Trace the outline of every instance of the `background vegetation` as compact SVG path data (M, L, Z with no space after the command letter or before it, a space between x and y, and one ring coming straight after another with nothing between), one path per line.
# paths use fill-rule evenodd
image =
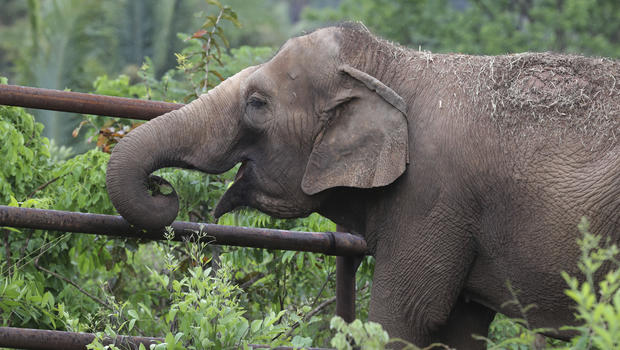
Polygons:
M14 84L168 101L186 101L247 66L266 61L289 36L342 20L361 20L375 33L410 47L442 52L485 54L547 50L620 58L620 3L613 0L408 0L306 0L222 1L229 9L214 1L194 0L0 0L0 74ZM377 348L387 341L380 329L368 324L345 325L336 321L328 324L334 309L335 259L316 254L171 243L152 243L84 235L2 228L0 234L4 249L0 249L0 325L166 337L168 348L234 348L250 342L326 346L338 330L332 344L343 348L351 337ZM110 214L115 213L104 190L105 168L113 143L138 124L121 120L0 106L0 204ZM584 326L573 343L560 346L609 348L618 345L620 298L617 273L608 280L604 295L591 292L599 288L588 279L583 283L565 276ZM175 186L182 200L179 219L213 223L210 211L233 178L234 170L219 177L179 170L161 171ZM336 230L334 224L315 214L306 219L278 220L247 209L221 218L221 224L318 231ZM528 348L534 342L536 333L523 322L499 318L491 328L490 347ZM371 258L366 259L358 272L358 318L365 321L373 267ZM617 249L604 254L596 250L591 240L584 239L584 259L617 259ZM202 45L212 36L218 46L206 51ZM585 277L598 264L583 261Z

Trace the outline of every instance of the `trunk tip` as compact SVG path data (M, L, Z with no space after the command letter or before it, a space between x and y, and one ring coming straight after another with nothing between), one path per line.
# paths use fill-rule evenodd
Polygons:
M146 188L134 189L140 193L132 198L125 193L118 193L111 191L108 185L110 199L121 216L131 224L137 227L149 230L160 230L173 223L178 214L179 208L179 202L177 193L170 183L164 179L158 176L150 175L147 181Z

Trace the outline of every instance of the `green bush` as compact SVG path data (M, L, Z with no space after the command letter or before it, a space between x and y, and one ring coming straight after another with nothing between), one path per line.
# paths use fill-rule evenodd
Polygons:
M346 323L341 317L333 317L330 323L330 328L335 329L336 333L330 342L332 346L339 350L353 350L353 344L363 350L378 349L384 349L390 340L387 332L378 323L370 322L363 323L357 319L351 323Z
M602 243L602 237L594 235L589 232L589 221L583 218L578 227L584 236L579 241L582 255L578 265L585 278L584 282L580 282L582 279L562 273L569 287L566 293L577 304L575 318L583 324L578 327L566 327L578 331L580 335L572 339L571 344L572 349L620 349L620 271L619 250L616 244ZM597 284L593 281L602 267L611 267L602 280Z
M28 200L38 184L44 182L46 172L49 168L49 141L41 136L43 125L35 121L34 117L22 108L5 106L0 105L0 154L0 194L0 203L7 204L12 197L22 201ZM0 84L7 84L6 79L0 77Z
M93 349L105 349L100 340L103 335L114 336L119 332L131 333L135 328L155 334L161 334L165 341L154 349L247 349L250 343L264 343L279 345L309 346L312 342L311 338L296 337L288 339L277 338L289 328L294 319L288 318L286 310L278 313L266 311L261 318L251 319L246 318L247 313L240 301L244 291L231 282L232 266L225 264L219 267L216 274L210 267L206 267L206 244L191 245L192 257L196 259L195 266L178 271L183 266L173 252L175 244L170 242L153 246L164 259L163 269L146 268L147 285L157 291L156 305L148 306L140 302L125 302L121 305L115 305L113 313L107 316L116 322L109 322L104 333L89 347ZM169 227L169 239L174 234ZM197 235L204 235L198 231Z

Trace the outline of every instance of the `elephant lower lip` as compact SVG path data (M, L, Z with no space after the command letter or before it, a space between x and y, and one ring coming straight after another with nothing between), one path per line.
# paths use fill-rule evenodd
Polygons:
M248 164L245 160L240 167L235 177L235 181L236 181L240 180L243 176L245 172L248 165L246 164Z
M220 217L224 214L229 212L240 206L246 205L247 203L249 188L248 182L250 174L246 174L248 165L244 161L236 174L233 184L226 191L218 203L213 213L216 218Z

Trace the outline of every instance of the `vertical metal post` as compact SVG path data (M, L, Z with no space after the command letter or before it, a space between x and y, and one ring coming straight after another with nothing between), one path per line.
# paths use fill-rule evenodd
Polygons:
M358 257L352 256L337 256L336 261L337 265L336 270L336 315L341 317L347 322L352 322L355 318L356 283L356 273L358 265ZM346 229L338 225L337 230L341 232L346 232Z
M337 256L337 268L336 272L337 276L336 287L336 315L340 316L347 322L352 322L355 318L355 310L356 288L355 274L356 270L355 257L351 256Z

